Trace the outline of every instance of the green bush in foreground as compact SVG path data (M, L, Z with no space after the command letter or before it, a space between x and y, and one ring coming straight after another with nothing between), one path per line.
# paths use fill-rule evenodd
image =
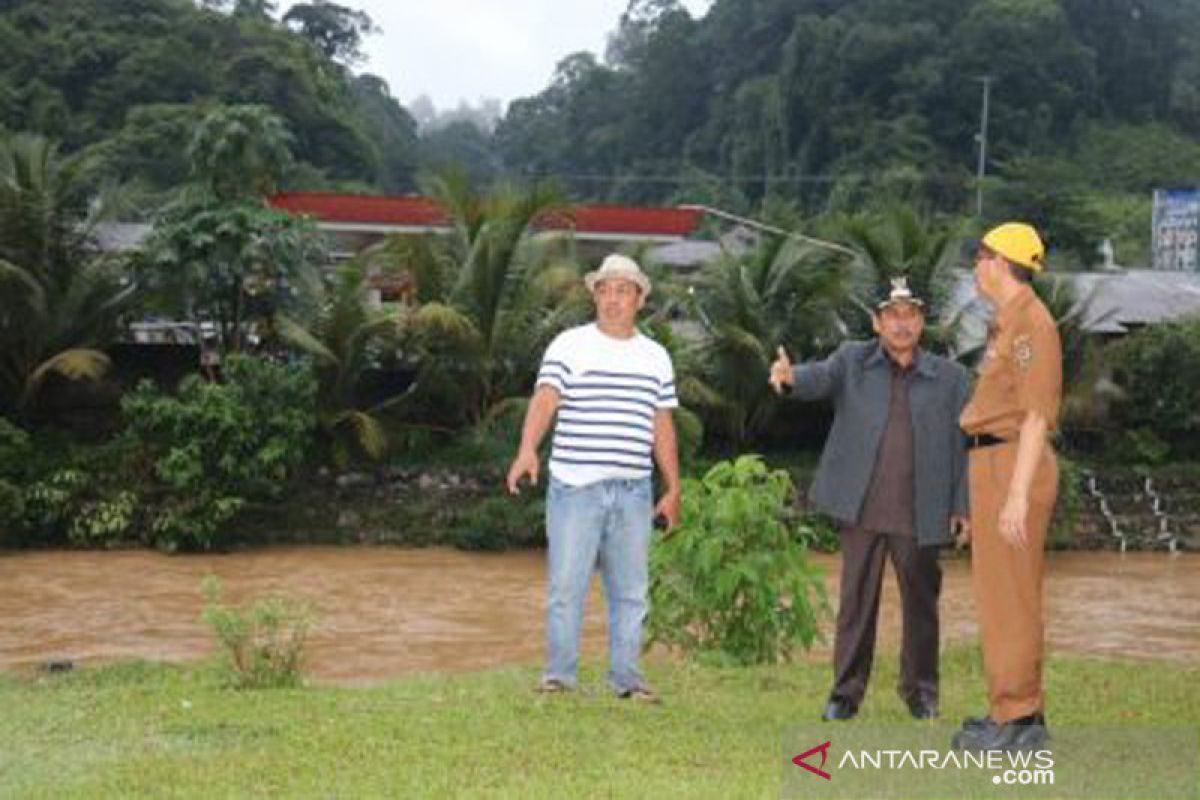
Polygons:
M288 597L272 596L260 599L245 607L233 607L220 604L220 582L213 576L208 576L202 586L205 602L202 618L212 629L219 645L228 658L227 682L236 688L249 689L298 686L302 678L302 660L308 631L313 621L313 614L308 604Z
M739 664L767 664L790 658L794 645L808 649L818 637L818 616L828 609L821 570L808 560L806 542L814 534L791 527L786 505L794 487L786 471L769 471L758 455L717 463L699 480L684 480L681 524L672 534L655 544L651 554L651 609L648 620L648 640L677 648L688 654L713 656Z

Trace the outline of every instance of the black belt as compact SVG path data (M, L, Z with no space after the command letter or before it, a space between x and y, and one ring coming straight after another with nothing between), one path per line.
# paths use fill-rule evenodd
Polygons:
M967 448L970 450L1002 444L1010 442L1009 440L990 434L969 435L967 437Z

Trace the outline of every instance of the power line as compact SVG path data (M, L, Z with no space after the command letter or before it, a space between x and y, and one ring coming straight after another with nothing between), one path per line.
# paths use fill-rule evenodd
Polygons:
M828 184L841 181L916 180L932 183L966 185L971 181L968 175L921 172L890 176L886 172L874 173L851 173L812 175L721 175L709 173L702 175L663 175L539 172L524 172L524 176L540 180L555 179L577 181L673 184L692 183L709 179L717 182L761 184L767 183L816 184Z

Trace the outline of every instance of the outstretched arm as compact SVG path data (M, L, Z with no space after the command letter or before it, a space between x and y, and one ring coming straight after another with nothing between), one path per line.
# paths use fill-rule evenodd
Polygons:
M809 401L829 398L837 392L843 378L847 351L844 344L826 359L797 365L791 368L790 380L785 382L790 389L789 394L798 399Z

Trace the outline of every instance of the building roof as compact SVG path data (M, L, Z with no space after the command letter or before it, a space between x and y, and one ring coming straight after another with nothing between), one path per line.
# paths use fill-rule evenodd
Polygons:
M268 201L274 207L294 214L310 216L321 222L371 224L393 227L443 227L448 225L449 217L429 198L418 196L395 197L341 194L318 192L291 192L275 194Z
M1081 328L1088 333L1102 335L1123 335L1138 327L1200 314L1200 273L1129 269L1117 271L1056 273L1068 282L1075 295L1076 310L1080 313ZM958 350L966 350L981 343L986 336L987 305L977 296L972 272L961 270L956 272L951 295L943 312L943 320L959 319Z
M1118 273L1081 273L1071 276L1077 297L1083 308L1082 324L1085 329L1097 333L1125 334L1131 328L1200 313L1200 275L1194 273L1154 270L1126 270Z
M290 192L274 195L269 201L272 206L294 213L309 215L327 227L364 230L375 229L382 231L429 230L448 227L450 218L430 198L415 196L396 197L341 194L320 192ZM564 210L543 215L534 222L537 227L546 230L574 230L577 236L671 240L683 238L698 227L703 212L694 209L648 208L607 205L574 205Z

